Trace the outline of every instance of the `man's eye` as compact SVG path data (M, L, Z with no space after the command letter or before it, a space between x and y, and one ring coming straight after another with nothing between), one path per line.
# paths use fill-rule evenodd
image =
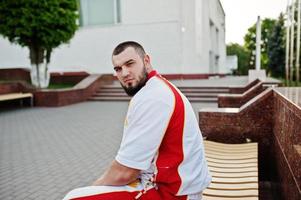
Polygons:
M119 67L115 67L115 71L118 72L122 71L121 70L121 68Z

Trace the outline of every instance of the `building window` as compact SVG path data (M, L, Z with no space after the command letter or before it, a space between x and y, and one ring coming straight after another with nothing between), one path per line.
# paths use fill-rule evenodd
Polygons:
M219 30L220 29L216 28L216 51L219 52Z
M215 55L215 64L214 73L218 73L219 65L219 55Z
M114 24L119 23L121 22L120 9L120 0L79 0L80 10L80 26L84 26Z
M214 68L214 63L215 65L214 60L214 55L212 51L209 51L209 73L214 73L215 69Z

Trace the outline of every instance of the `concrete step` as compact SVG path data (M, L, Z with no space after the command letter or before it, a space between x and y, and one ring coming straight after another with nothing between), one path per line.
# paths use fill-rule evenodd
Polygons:
M177 86L177 88L182 89L196 88L211 89L225 89L225 90L229 89L229 87L223 86ZM119 85L105 85L107 86L103 86L100 88L110 89L119 88L123 88Z
M127 96L122 97L118 96L120 97L112 97L108 96L110 97L91 97L87 100L92 101L128 101L132 98Z
M187 88L185 89L180 89L181 92L186 93L217 93L215 94L229 93L229 90L227 89L215 89L217 88L211 89L195 88ZM98 92L109 93L119 93L124 92L124 89L120 87L121 88L100 88L96 91Z
M227 87L216 87L200 86L181 86L177 87L178 89L183 90L210 90L225 91L225 92L229 91L229 88ZM99 89L106 90L122 90L124 89L120 86L115 86L116 85L112 86L103 86Z
M212 89L218 89L225 90L229 90L229 87L217 86L178 86L179 89L185 89L196 88L207 89L211 90Z
M182 93L188 98L192 97L196 97L211 98L213 97L217 98L218 94L219 93Z
M94 96L87 99L90 101L129 101L131 98L132 97L124 96ZM191 97L187 99L191 102L217 102L217 98L211 98L195 97Z
M101 87L98 89L105 90L123 90L123 88L122 87L114 86L109 87L107 86L103 86L105 87Z
M227 89L219 89L213 88L215 89L199 88L188 88L184 89L180 89L180 91L182 91L184 93L229 93L229 90Z
M120 97L129 96L125 93L96 93L92 96L95 97L106 97L104 96L110 97L108 96L115 97Z
M126 92L122 89L118 90L106 90L100 89L95 92L100 93L124 93Z
M181 86L183 87L178 87L189 100L191 102L217 102L217 98L218 94L225 93L229 93L229 89L225 87L203 87ZM112 86L104 86L98 89L96 93L90 98L87 100L92 101L128 101L132 98L125 93L123 88L121 86L113 85L115 86L110 85Z
M218 94L216 93L184 93L184 94L187 98L194 97L210 98L214 97L217 98ZM94 94L93 97L96 96L94 97L108 96L117 97L122 96L120 97L125 96L126 96L128 95L124 92L98 92Z
M196 102L211 103L215 103L217 102L217 98L210 98L196 97L190 97L187 99L191 102Z

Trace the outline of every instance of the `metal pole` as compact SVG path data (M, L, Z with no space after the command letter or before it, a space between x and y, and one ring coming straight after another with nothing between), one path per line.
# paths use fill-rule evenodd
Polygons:
M299 83L300 79L299 75L300 75L299 71L300 67L300 5L301 1L299 0L298 1L298 5L297 10L298 8L297 26L297 44L296 61L296 80L297 84Z
M261 25L260 16L258 16L256 28L256 70L259 71L260 69L261 52Z
M295 25L294 18L294 13L295 11L294 6L295 8L294 4L295 0L292 0L292 4L291 7L292 5L291 14L291 39L290 37L291 41L290 60L290 80L293 81L293 71L294 65L293 67L294 63L293 61L294 59L294 23Z
M289 43L290 35L289 37L290 29L290 13L289 0L288 1L287 10L286 27L286 49L285 66L285 77L286 83L288 83L289 77L289 47L290 41Z

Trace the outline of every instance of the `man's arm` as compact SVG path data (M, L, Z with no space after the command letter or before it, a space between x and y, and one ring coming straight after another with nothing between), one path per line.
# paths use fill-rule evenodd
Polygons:
M106 185L115 186L126 185L132 182L138 178L140 171L140 170L127 167L123 165L122 165L115 160L114 160L110 166L100 178L95 181L92 185L95 186Z

